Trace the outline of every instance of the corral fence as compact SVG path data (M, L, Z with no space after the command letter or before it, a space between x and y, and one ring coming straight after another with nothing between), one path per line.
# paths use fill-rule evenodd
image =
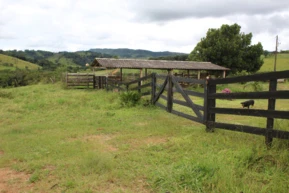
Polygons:
M289 90L276 90L280 80L289 78L289 71L274 72L245 76L220 79L211 79L201 80L175 76L169 71L168 75L151 74L136 80L128 82L122 82L112 77L104 77L103 79L96 76L92 79L95 85L98 79L99 88L106 88L107 90L128 91L137 91L143 96L150 96L151 103L159 107L164 109L168 112L188 119L206 125L206 131L212 131L216 128L242 132L265 136L265 142L267 146L271 145L273 138L285 139L289 139L289 132L278 129L273 129L274 125L274 119L285 119L289 120L289 111L281 111L275 109L276 104L276 100L289 99ZM269 82L269 86L268 91L252 92L217 93L217 85L251 82L260 81ZM268 101L268 105L267 109L231 108L216 107L216 99L234 100L235 99L264 99ZM266 127L258 127L246 125L227 123L216 121L216 115L224 115L222 114L243 116L262 117L266 119ZM181 85L190 85L185 88ZM99 84L100 79L104 84Z
M95 76L95 74L91 73L66 73L66 83L67 87L80 88L91 88L96 89L96 88L100 89L108 87L107 86L107 77L105 76Z

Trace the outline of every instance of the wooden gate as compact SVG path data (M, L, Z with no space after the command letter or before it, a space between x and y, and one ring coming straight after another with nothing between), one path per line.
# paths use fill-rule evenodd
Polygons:
M204 80L191 79L182 77L177 77L170 74L167 76L159 75L155 75L155 79L153 82L153 86L152 97L152 101L155 105L165 109L170 113L201 123L205 123L204 109L205 111L204 105L206 105L205 98L206 81ZM187 87L190 89L194 87L199 88L198 90L202 90L202 92L199 92L191 90L185 90L182 86L185 82L191 86ZM197 104L195 101L195 97L198 97L202 99L202 104ZM190 109L190 111L186 110L181 107L185 107ZM159 102L162 98L166 103ZM173 97L177 95L181 95L177 97ZM179 108L176 106L182 106Z

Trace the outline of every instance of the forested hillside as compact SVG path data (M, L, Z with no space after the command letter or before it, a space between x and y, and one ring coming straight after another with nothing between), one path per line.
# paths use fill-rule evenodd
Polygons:
M95 52L104 53L102 54L107 54L119 57L120 58L146 58L156 57L171 56L184 54L185 53L171 52L167 51L161 52L153 52L153 51L137 49L138 50L122 48L123 49L103 49L97 48L95 49L90 49L90 51Z

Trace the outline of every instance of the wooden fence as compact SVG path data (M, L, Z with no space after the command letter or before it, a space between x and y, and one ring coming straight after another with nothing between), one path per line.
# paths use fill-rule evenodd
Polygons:
M274 119L289 119L289 111L280 111L275 109L276 100L285 99L289 99L289 90L277 90L278 79L282 79L289 78L289 71L282 71L280 72L275 72L245 76L232 78L220 79L214 79L208 80L207 84L206 101L207 101L206 108L206 124L208 131L217 128L238 131L259 135L264 135L265 139L266 145L270 146L272 142L273 138L289 139L289 132L280 130L273 130L274 123ZM216 93L216 86L220 84L228 84L244 82L248 82L250 81L269 81L269 86L268 91L256 92L223 93ZM249 109L223 108L216 108L216 99L264 99L268 100L268 106L267 110ZM231 124L218 122L215 121L216 114L222 114L237 115L246 116L263 117L267 119L267 124L266 128L255 127L244 125Z
M106 88L107 82L107 77L105 76L95 76L95 74L89 73L66 73L66 83L67 87L82 88L91 88L95 89L96 88L103 89L101 88Z
M212 131L216 128L242 132L265 136L265 142L267 146L271 145L273 138L285 139L289 139L289 132L275 129L273 129L274 123L274 119L289 119L289 111L285 111L275 110L276 99L289 99L289 90L277 90L277 85L280 79L285 79L289 78L289 71L283 71L281 72L275 72L238 77L221 79L216 79L200 80L173 76L172 74L162 75L153 74L131 82L118 84L118 88L123 88L120 90L138 90L140 93L142 88L150 87L150 90L141 94L146 95L151 95L151 99L152 103L164 109L168 112L206 125L206 131ZM253 81L264 81L269 82L269 86L268 91L256 92L222 93L217 93L217 85L226 84L250 82ZM237 99L264 99L268 100L268 107L266 110L256 109L230 108L224 108L216 107L216 99L224 99L228 100ZM216 122L216 114L222 114L244 116L263 117L267 119L266 128L220 122ZM187 90L181 86L184 83L197 85L204 90L203 91ZM190 108L194 115L175 109L174 105L179 105ZM192 98L192 96L202 98L203 100L203 105L196 104ZM175 100L174 96L178 92L182 97ZM138 84L133 89L129 86L133 84ZM165 104L158 101L161 99L167 102ZM144 84L140 84L146 80L151 80Z
M265 142L267 146L271 145L273 138L285 139L289 139L289 132L280 130L274 129L274 119L289 119L289 110L285 111L275 110L276 100L289 99L289 90L277 90L277 84L280 84L278 80L289 78L289 71L282 71L280 72L273 72L239 77L220 79L214 79L202 80L173 76L171 72L166 75L162 75L152 74L142 78L129 82L125 83L111 77L99 77L87 75L70 75L75 77L73 78L67 77L67 84L73 86L85 86L89 87L88 81L93 82L94 88L96 88L96 82L98 82L98 88L106 88L107 90L130 91L128 90L140 92L142 96L146 96L150 95L151 103L164 109L168 112L205 125L207 131L212 131L216 128L242 132L265 136ZM221 93L217 93L217 85L250 82L252 81L264 81L269 82L269 86L268 91L255 92ZM268 107L266 110L258 109L229 108L224 108L216 107L216 99L263 99L268 100ZM267 123L265 128L245 125L216 122L216 115L221 114L244 116L265 117ZM188 85L197 85L199 92L195 90L181 87L185 84ZM174 106L181 106L190 109L190 111L182 111ZM194 101L196 97L203 99L203 104L198 104ZM178 98L173 96L179 94ZM159 102L161 100L166 102Z

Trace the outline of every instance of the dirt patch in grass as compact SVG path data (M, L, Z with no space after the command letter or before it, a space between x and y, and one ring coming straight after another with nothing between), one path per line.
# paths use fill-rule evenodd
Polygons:
M146 193L150 193L153 191L149 189L149 185L147 183L145 179L141 179L137 180L136 178L135 184L132 186L125 186L117 184L114 182L112 180L110 184L106 184L106 186L104 187L101 186L97 188L96 192L108 193L115 192L129 192Z
M33 187L33 184L29 183L29 177L31 176L22 172L17 172L8 168L1 168L0 171L0 193L7 193L26 192L31 191Z
M0 150L0 156L3 155L4 155L4 151Z
M149 137L141 139L134 139L129 141L129 142L133 148L137 148L141 146L152 145L157 145L165 143L169 140L168 139L167 137L156 136L153 136Z
M108 144L108 140L109 141L115 137L114 135L110 135L101 134L97 135L92 135L86 136L82 139L87 142L95 141L100 144L100 145L104 147L104 151L109 151L113 152L114 151L118 151L118 148L117 148L112 145Z

